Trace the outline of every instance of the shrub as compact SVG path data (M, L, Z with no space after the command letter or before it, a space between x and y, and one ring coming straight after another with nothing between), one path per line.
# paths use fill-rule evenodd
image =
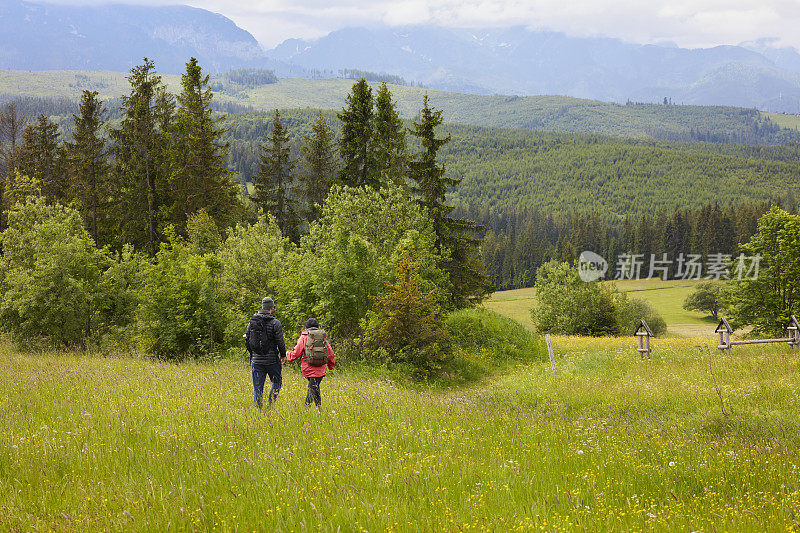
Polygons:
M57 346L84 346L98 324L99 312L99 286L103 269L111 263L111 258L97 248L88 233L84 230L80 214L73 209L59 205L47 205L42 198L33 198L22 204L18 204L8 212L8 226L1 236L3 254L0 258L0 297L0 317L4 329L10 331L17 342L28 344L41 340Z
M473 308L452 312L446 319L446 327L450 341L455 349L464 357L468 359L479 353L487 355L496 361L520 361L524 362L543 361L547 358L546 350L542 339L516 321L484 308Z
M647 302L641 299L629 298L623 293L619 293L625 298L620 300L619 305L619 312L621 325L620 330L620 335L632 335L636 329L640 324L640 320L644 318L653 335L660 336L666 333L667 327L666 323L662 316Z
M137 317L142 346L147 353L163 359L181 359L185 357L196 357L215 353L223 340L226 323L226 312L222 301L218 279L219 267L214 258L191 254L186 245L173 239L170 243L162 244L154 263L149 265L145 272L146 281L141 291L141 303L138 308Z
M225 338L228 346L242 346L241 338L249 319L256 310L260 308L262 298L269 295L275 298L277 307L277 317L283 320L287 306L288 292L294 276L286 276L298 268L293 245L282 234L273 217L261 217L254 225L237 225L222 244L216 255L220 265L220 283L221 297L229 314Z
M566 263L552 261L540 267L537 273L537 280L535 285L537 292L537 304L530 313L538 331L573 335L610 336L632 334L643 317L655 335L666 333L666 324L662 317L645 301L629 298L612 284L591 282L587 283L582 281L577 270Z
M538 331L564 334L601 336L606 335L618 335L620 331L620 321L618 317L618 293L614 288L604 284L583 282L580 278L578 272L567 263L552 261L539 268L535 285L538 303L530 313Z

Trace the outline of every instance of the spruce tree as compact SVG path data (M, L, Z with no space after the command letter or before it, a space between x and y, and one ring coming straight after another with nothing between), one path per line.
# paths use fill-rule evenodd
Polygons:
M355 187L364 186L378 188L380 184L380 176L371 146L374 128L374 100L371 87L367 84L366 79L362 78L353 85L351 93L346 97L346 107L337 116L342 122L342 132L339 142L339 149L342 161L342 167L339 173L339 180L342 184Z
M209 76L204 74L193 56L186 64L186 71L181 77L182 91L177 99L179 106L175 119L174 130L175 135L174 144L175 164L170 185L172 220L179 227L185 227L188 216L204 208L219 228L224 228L235 222L236 213L241 212L238 196L238 187L227 168L229 144L221 140L226 130L221 126L224 117L214 117L210 106L213 95L209 86Z
M267 144L261 145L261 155L258 174L254 177L255 193L255 201L258 206L275 217L278 226L284 235L294 240L298 238L297 231L298 222L297 212L293 204L294 200L293 189L293 177L294 162L290 160L289 132L280 120L280 113L276 108L274 118L273 129Z
M27 115L19 111L15 102L9 102L0 109L0 233L6 228L6 220L5 213L2 207L11 203L6 198L7 193L6 182L12 187L16 177L21 145L22 134L28 122Z
M442 123L442 111L429 108L427 93L425 94L419 120L413 123L411 133L419 139L423 151L409 161L409 175L412 185L412 192L427 210L432 220L437 239L437 248L445 258L441 266L448 273L452 286L451 304L456 307L464 307L480 300L486 296L490 289L490 282L485 272L485 267L478 258L477 251L479 241L473 236L484 228L469 220L453 218L450 214L453 208L446 203L446 195L448 188L457 185L461 180L445 177L445 167L437 163L438 150L450 140L450 135L444 138L437 138L435 129Z
M384 82L377 91L375 101L375 112L374 131L371 144L371 149L381 183L392 182L398 184L405 184L407 160L406 130L400 118L390 92Z
M97 99L98 93L86 90L82 94L79 108L80 116L73 115L74 129L71 143L67 143L67 153L72 179L72 196L79 200L82 207L84 225L98 244L105 241L100 239L100 229L103 221L106 217L109 197L109 168L105 140L100 134L106 112L103 102Z
M316 123L312 127L312 134L304 137L304 144L301 149L301 159L300 164L302 171L300 175L303 197L306 204L306 218L310 223L319 217L321 210L321 206L334 180L338 167L335 152L335 136L320 110Z
M16 102L9 102L0 109L0 171L5 177L13 174L15 169L18 165L19 152L22 144L22 136L29 120L27 115L19 111Z
M122 242L131 243L138 247L146 247L151 255L155 255L160 238L159 230L164 218L167 179L169 175L169 130L171 126L174 103L162 85L160 76L156 75L153 61L144 58L143 64L132 68L127 78L131 86L131 94L122 97L122 121L120 127L112 132L116 162L114 174L115 215L117 227L115 232Z
M43 196L51 201L65 200L67 196L68 186L63 148L60 144L60 136L57 125L51 122L45 114L40 114L35 124L27 126L23 134L23 145L20 156L19 166L21 173L35 179L41 186Z

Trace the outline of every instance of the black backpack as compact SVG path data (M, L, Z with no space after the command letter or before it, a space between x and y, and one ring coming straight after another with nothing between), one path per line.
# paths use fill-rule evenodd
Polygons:
M271 339L271 329L269 326L269 322L264 316L256 315L250 319L248 331L248 337L246 340L247 349L252 354L264 355L268 354L271 347L270 341Z

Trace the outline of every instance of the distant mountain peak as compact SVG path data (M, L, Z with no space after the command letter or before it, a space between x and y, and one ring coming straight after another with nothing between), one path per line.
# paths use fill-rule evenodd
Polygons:
M528 29L521 26L502 28L448 28L429 25L411 25L398 27L344 28L312 41L289 40L266 53L274 59L289 61L307 69L326 69L332 71L348 68L390 73L440 89L470 92L530 95L555 94L623 103L627 101L660 102L666 97L677 103L734 105L772 110L796 110L800 104L800 56L794 49L774 48L771 41L764 41L759 47L728 45L697 49L680 48L675 43L637 44L610 37L574 37L558 31ZM730 72L738 72L739 80L732 79Z

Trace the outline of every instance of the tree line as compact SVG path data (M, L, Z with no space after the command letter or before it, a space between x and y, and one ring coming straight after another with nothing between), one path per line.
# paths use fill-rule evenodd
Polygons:
M641 254L643 262L642 275L648 275L651 255L657 260L662 260L665 254L673 263L682 253L685 258L690 254L698 255L701 262L707 261L713 254L738 255L740 243L748 242L757 231L758 219L774 205L781 205L791 213L796 213L798 208L792 195L772 201L746 203L723 208L717 203L695 208L681 208L663 209L654 214L630 215L614 221L591 213L578 213L562 216L534 209L519 211L503 218L476 218L479 223L485 224L487 230L481 245L482 258L496 286L503 289L533 286L538 268L552 260L574 263L583 251L591 251L600 255L610 264L606 279L613 279L615 275L615 263L622 254ZM668 277L673 278L681 276L676 262L669 266Z
M0 311L4 328L18 339L46 337L62 345L100 343L109 338L133 339L151 354L168 357L214 353L221 347L233 347L240 338L239 327L265 290L284 302L284 317L294 323L314 314L326 318L333 333L349 340L372 334L376 344L416 357L426 353L436 360L444 314L479 301L491 290L478 253L478 225L453 217L445 193L454 184L436 158L440 148L451 140L438 134L443 115L424 98L418 120L408 129L399 118L392 95L384 84L374 93L363 78L355 83L339 116L342 131L338 136L320 113L295 158L290 151L287 128L276 109L269 134L259 142L259 165L251 191L228 170L229 154L224 117L212 112L209 79L193 57L186 65L180 94L170 94L149 59L129 71L130 93L121 98L119 121L112 125L106 121L106 109L96 92L84 91L69 139L62 139L57 126L42 113L33 120L12 103L3 106L0 118L2 187ZM403 324L416 320L409 313L428 318L426 347ZM50 331L53 312L66 315L60 326ZM408 136L415 138L418 151L408 150ZM32 295L46 306L30 305Z

